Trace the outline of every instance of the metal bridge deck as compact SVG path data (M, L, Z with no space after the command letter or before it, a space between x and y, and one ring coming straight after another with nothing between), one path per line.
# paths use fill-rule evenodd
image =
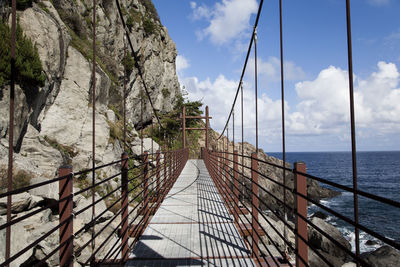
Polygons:
M249 256L249 251L234 224L233 218L226 208L202 160L189 160L183 170L181 174L168 194L133 250L128 261L125 266L197 266L201 265L212 266L256 266Z

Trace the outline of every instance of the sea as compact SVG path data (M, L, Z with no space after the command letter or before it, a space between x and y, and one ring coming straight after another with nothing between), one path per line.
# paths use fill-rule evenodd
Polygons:
M356 156L357 160L357 165L358 189L400 202L400 151L383 151L377 152L357 152ZM292 163L299 161L305 162L307 167L307 173L322 178L351 187L353 178L352 171L352 157L351 152L288 152L286 155L286 161ZM360 196L359 197L359 223L389 238L400 242L400 209ZM321 201L322 204L354 220L353 195L351 192L345 192L335 189L343 194L333 198ZM312 204L308 210L308 217L317 211L321 211L328 215L326 221L335 226L341 231L344 236L352 245L352 250L355 251L355 243L354 227ZM382 242L360 230L360 248L361 252L371 251L383 245ZM282 159L282 153L266 153L269 155ZM367 240L373 241L374 245L366 245ZM321 182L321 186L333 188L322 184Z

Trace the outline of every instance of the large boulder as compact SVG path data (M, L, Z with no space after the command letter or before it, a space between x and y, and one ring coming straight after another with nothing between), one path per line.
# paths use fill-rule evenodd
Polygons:
M265 236L261 237L262 241L267 245L271 245L268 247L273 255L278 257L282 257L279 251L284 252L285 250L285 245L287 245L280 236L280 235L284 236L285 227L283 222L279 220L275 220L273 216L265 216L267 220L264 219L262 215L259 215L259 222L261 227L265 230L269 237ZM286 226L286 237L292 247L295 247L295 236L293 232ZM265 255L269 255L268 251L267 251L263 245L260 245L261 250ZM287 223L294 229L294 225L291 221Z
M108 211L105 203L104 200L100 200L95 206L95 208L96 216L105 211L106 211L101 217L98 222L102 222L109 219L114 215L112 212ZM74 212L80 211L82 209L92 204L92 198L86 198L80 195L74 199L76 207L74 208ZM91 207L75 217L80 220L81 226L82 226L86 225L90 223L92 219L92 209ZM99 200L100 196L96 193L95 197L95 201Z
M313 250L309 248L308 253L308 260L309 266L314 267L326 267L330 266ZM338 267L342 266L343 262L343 260L342 259L318 249L317 248L318 253L324 257L330 264L336 267Z
M15 154L15 165L18 169L22 169L28 171L32 173L34 177L39 177L42 179L50 179L56 177L58 168L62 165L63 161L63 157L60 151L51 146L44 138L39 135L39 131L29 124L27 128L27 131L23 140L21 150L19 154ZM31 185L32 184L36 183L31 181Z
M327 254L328 261L334 262L340 266L346 262L348 255L342 248L335 244L317 230L310 225L309 224L308 233L308 238L310 243L312 247L319 250L324 257ZM321 219L316 217L311 219L311 222L339 243L348 250L351 250L351 244L346 240L338 229ZM312 259L315 257L320 258L312 252L310 259L314 260ZM315 259L315 262L318 262L322 259ZM316 266L321 266L319 265L313 265Z
M373 267L400 267L400 252L397 250L389 246L385 245L372 252L366 252L361 254L361 258L364 260Z
M25 192L24 193L13 195L12 198L11 212L14 213L19 213L23 211L28 210L31 205L31 202L32 198L30 194ZM7 212L7 197L2 197L4 198L0 198L0 215L5 215Z
M11 255L15 254L31 244L58 225L58 221L55 217L51 216L51 210L45 210L38 213L16 224L11 227L11 236L12 240L11 245ZM43 259L46 256L58 246L59 242L59 234L57 230L38 244L24 253L14 261L12 262L11 266L32 266L30 263ZM50 266L55 266L59 264L58 254L54 253L46 262ZM5 249L5 245L1 245L0 248L0 262L4 262ZM5 228L0 231L0 244L5 244ZM6 221L5 215L0 218L0 225L4 224ZM27 212L18 213L18 216L24 216Z
M133 144L132 148L131 148L134 155L140 155L141 153L141 142L142 142L140 138L136 138L133 143ZM143 152L147 151L149 154L152 153L152 139L150 138L143 138ZM153 143L153 153L154 153L161 148L160 147L154 140Z

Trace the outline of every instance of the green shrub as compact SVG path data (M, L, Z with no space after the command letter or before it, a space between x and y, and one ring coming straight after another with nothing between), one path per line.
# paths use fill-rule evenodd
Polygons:
M127 74L130 74L133 70L133 69L135 66L135 61L130 52L129 52L124 60L124 64L126 68Z
M170 96L170 92L167 88L163 88L162 90L162 94L164 98L168 98L166 97Z
M46 77L43 71L42 64L39 56L37 47L32 44L31 40L24 35L22 29L19 24L17 24L16 33L16 45L15 68L15 75L16 83L20 84L23 88L41 87L45 84ZM0 87L11 80L11 31L8 25L0 21Z
M156 28L155 24L150 20L152 19L150 19L146 17L145 19L144 17L143 23L143 27L147 35L150 35L154 33Z
M57 142L57 140L51 138L46 136L44 136L45 141L49 144L54 148L61 152L60 153L64 155L70 160L78 154L78 153L73 147L65 145L63 145Z
M30 182L33 177L33 173L23 170L19 170L13 169L12 190L17 189L25 187L30 185ZM1 166L0 169L0 192L6 192L8 187L8 178L7 180L8 174L8 170L7 166Z
M151 0L140 0L141 4L145 6L146 10L147 13L151 14L151 15L154 19L159 21L160 19L157 11L154 5Z
M129 15L126 21L126 26L127 26L129 30L131 30L134 24L134 19L132 15Z
M40 8L47 13L51 13L50 12L46 5L42 2L39 2L37 3Z
M123 121L118 121L114 123L110 121L107 121L110 128L110 138L109 142L112 143L114 143L115 140L123 140Z

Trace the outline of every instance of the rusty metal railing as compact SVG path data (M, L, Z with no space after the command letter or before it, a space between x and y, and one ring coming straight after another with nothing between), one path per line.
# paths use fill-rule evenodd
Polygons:
M16 259L45 240L53 233L58 231L60 236L58 245L34 266L39 266L55 254L59 253L60 266L73 266L74 259L80 255L84 249L90 245L107 227L113 227L111 233L104 237L104 241L96 246L89 257L83 265L100 265L104 263L122 263L126 261L130 250L138 240L149 222L151 216L155 212L181 172L188 159L188 148L174 151L157 152L152 154L145 152L141 157L142 162L138 165L134 165L133 161L139 157L129 157L127 153L122 154L121 159L95 168L96 171L113 166L120 166L121 171L99 181L92 185L82 188L78 192L73 192L74 180L84 177L94 169L89 169L73 173L71 166L63 166L59 168L59 176L53 179L8 192L0 194L0 199L57 182L59 187L59 198L56 202L15 218L4 224L0 225L0 230L11 228L15 225L49 208L59 207L59 224L19 251L10 251L10 257L0 264L0 266L6 266L13 263ZM73 204L77 197L103 185L107 182L121 176L121 185L106 194L92 203L78 210L73 210ZM105 210L93 215L94 219L79 229L73 228L75 218L114 194L120 194ZM104 214L119 203L121 207L100 229L94 233L92 238L79 247L74 246L74 238L79 235L91 229L93 225L97 224ZM97 258L97 254L113 236L119 236L103 258ZM116 227L111 225L119 216L121 220ZM136 210L136 216L129 221L129 216ZM133 206L129 213L128 206ZM7 207L11 213L11 205ZM9 243L4 245L9 246Z
M323 179L306 173L306 164L301 162L295 163L293 169L259 159L255 152L251 156L243 155L238 155L237 151L231 152L226 151L220 152L203 149L203 153L206 166L224 201L234 218L239 231L246 239L252 251L252 255L258 264L272 266L283 264L294 266L287 258L287 254L275 244L277 240L273 240L268 232L259 224L259 218L263 218L286 245L296 255L296 266L309 266L308 257L309 248L328 266L334 266L332 262L315 248L308 240L308 227L313 228L339 248L361 266L370 266L363 259L333 238L330 234L325 232L311 221L307 213L307 203L311 203L333 215L396 249L400 249L400 244L394 240L390 239L371 229L333 210L307 195L307 178L321 183L389 205L394 208L400 208L399 202L359 190L355 192L352 188ZM259 165L265 164L278 170L283 170L294 175L294 185L291 187L266 175L260 171ZM270 192L260 184L260 177L294 194L294 206L289 205L282 200L282 196ZM265 207L295 235L295 246L270 222L261 208L260 203ZM294 227L283 217L281 213L272 208L264 199L259 197L261 192L295 214ZM260 237L265 236L275 247L282 257L276 257ZM240 180L246 180L246 191L248 202L240 189ZM261 247L265 249L269 255L260 254ZM239 160L239 156L247 159L248 164ZM244 170L250 171L251 177L247 176ZM250 218L245 214L250 214Z

